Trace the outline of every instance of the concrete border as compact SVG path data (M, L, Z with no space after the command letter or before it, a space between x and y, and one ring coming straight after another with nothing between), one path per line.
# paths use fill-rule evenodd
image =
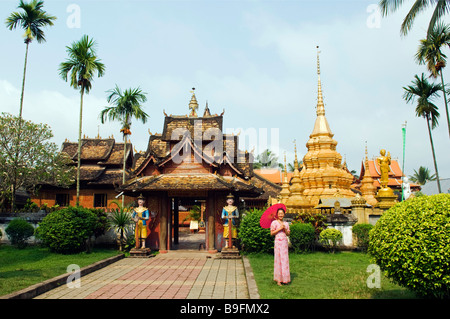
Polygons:
M73 274L67 273L44 281L7 295L0 296L0 299L31 299L50 290L62 285L66 283L69 276ZM80 275L82 276L86 275L111 264L123 258L124 258L124 254L118 254L120 255L110 257L106 259L99 261L87 266L80 269Z
M244 266L246 281L247 279L247 284L249 296L250 299L260 299L260 297L258 289L250 263L248 259L244 254L242 258Z

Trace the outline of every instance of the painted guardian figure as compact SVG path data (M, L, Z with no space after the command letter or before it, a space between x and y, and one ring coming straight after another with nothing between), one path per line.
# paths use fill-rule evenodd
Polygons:
M237 224L237 220L239 217L239 212L237 207L233 205L234 203L234 196L230 193L227 197L227 206L223 207L221 218L225 221L223 222L224 230L223 238L228 239L229 237L229 218L230 218L232 222L231 227L231 236L233 240L237 238L237 230L236 228ZM226 240L226 244L225 248L229 248L229 245L228 240Z
M133 220L135 223L135 231L136 245L136 249L142 248L142 249L146 248L145 245L145 241L148 235L147 230L147 225L149 218L149 213L148 208L144 207L145 199L141 193L137 199L138 207L134 208L132 215Z

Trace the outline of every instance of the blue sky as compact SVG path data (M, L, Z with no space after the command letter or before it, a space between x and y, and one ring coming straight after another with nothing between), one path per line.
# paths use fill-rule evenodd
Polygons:
M359 172L366 140L370 157L377 156L381 148L387 149L393 157L402 160L401 125L407 121L405 174L410 175L421 165L434 170L425 119L415 117L414 106L406 104L402 98L403 86L409 85L415 75L426 71L425 67L417 65L413 58L419 39L424 37L430 13L421 14L408 37L400 37L400 24L411 4L407 2L400 12L378 20L373 7L377 1L278 1L238 0L231 1L203 0L189 1L100 0L78 1L45 0L45 11L59 17L54 26L46 29L47 43L30 45L23 113L24 118L49 124L53 130L55 143L60 146L66 138L76 142L78 130L79 94L58 76L58 65L67 58L65 47L86 33L98 43L97 54L106 66L105 76L94 80L92 92L85 99L83 133L90 137L112 135L121 140L119 123L100 124L98 114L106 105L106 91L118 84L122 89L139 86L149 95L144 109L151 115L147 124L133 123L131 140L138 151L146 149L149 133L162 132L164 109L168 114L187 115L191 88L195 87L201 115L207 100L212 113L221 113L225 108L224 127L236 131L267 129L270 143L270 129L278 129L280 160L285 151L289 162L293 160L293 139L297 141L298 154L301 159L307 150L305 145L313 128L317 96L316 45L320 45L321 75L327 119L338 143L337 150L346 158L349 168ZM0 51L0 111L18 114L25 48L21 30L10 31L3 27L0 32L3 45ZM450 178L450 151L443 99L435 101L440 108L440 126L433 131L440 176ZM0 4L2 20L17 8L18 1L3 0ZM75 12L69 10L71 4L79 8L79 28L69 27ZM259 145L247 145L243 142L242 148L258 152ZM444 77L450 76L445 68Z

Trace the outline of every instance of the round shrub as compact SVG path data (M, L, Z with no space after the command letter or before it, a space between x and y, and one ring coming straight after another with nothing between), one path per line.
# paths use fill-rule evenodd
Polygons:
M25 220L20 218L16 218L11 221L8 225L5 231L11 243L19 248L23 248L27 246L27 241L34 233L34 227Z
M292 249L296 252L304 252L310 250L311 247L315 239L315 227L308 223L292 223L290 226L290 238Z
M43 244L55 252L67 254L80 252L86 249L87 240L94 234L98 222L97 217L91 210L80 207L68 207L49 214L43 219L36 230L37 236L42 240Z
M319 242L323 244L328 250L334 253L338 245L339 241L341 241L343 237L342 233L338 230L334 228L327 228L320 233L319 238Z
M238 232L238 237L241 243L242 249L247 252L272 252L274 244L274 238L270 234L270 229L265 229L260 226L260 219L263 213L263 211L255 209L246 213L242 218Z
M397 204L382 215L370 233L368 252L372 257L374 262L379 265L388 277L398 284L407 288L422 296L444 298L450 298L450 194L441 194L430 196L420 196Z
M357 245L361 250L366 251L369 243L369 233L370 231L373 227L373 225L365 223L360 223L362 224L357 224L352 227L352 231L353 233L356 237L357 241Z

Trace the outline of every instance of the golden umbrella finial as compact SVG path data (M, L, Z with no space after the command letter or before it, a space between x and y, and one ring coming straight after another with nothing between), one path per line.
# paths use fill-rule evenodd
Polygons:
M189 108L191 111L190 117L191 116L192 116L196 117L197 115L196 111L198 108L198 103L195 96L195 88L191 88L193 89L190 91L192 94L191 100L189 104Z

